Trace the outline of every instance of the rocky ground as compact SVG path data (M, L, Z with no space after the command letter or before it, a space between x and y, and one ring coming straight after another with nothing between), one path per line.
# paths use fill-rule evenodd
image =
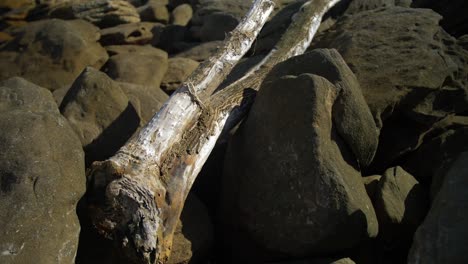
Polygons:
M419 264L466 263L468 248L468 51L468 2L463 0L343 0L324 20L317 36L307 52L276 65L264 80L248 117L233 132L230 140L217 145L199 176L187 200L177 228L170 263L210 263L345 264L402 263ZM172 92L204 61L213 53L250 7L249 0L0 0L0 263L97 263L124 263L110 242L97 234L86 213L86 171L92 162L109 158L156 113ZM273 48L305 0L276 0L275 16L266 24L252 48L227 79L226 83L238 79Z

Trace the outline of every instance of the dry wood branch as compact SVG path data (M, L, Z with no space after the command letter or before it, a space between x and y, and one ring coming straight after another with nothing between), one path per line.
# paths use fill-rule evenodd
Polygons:
M205 141L197 141L199 135L206 131L219 130L223 128L211 122L211 110L205 107L200 98L206 97L217 87L238 61L248 50L273 9L273 2L269 0L256 0L247 15L229 37L224 48L220 49L216 56L200 66L192 76L173 94L169 100L140 133L128 141L115 156L103 162L93 164L89 179L89 209L94 224L99 232L117 242L131 262L140 263L166 263L171 250L173 234L185 200L194 180L206 158L201 162L198 156L207 157L213 146L207 146Z

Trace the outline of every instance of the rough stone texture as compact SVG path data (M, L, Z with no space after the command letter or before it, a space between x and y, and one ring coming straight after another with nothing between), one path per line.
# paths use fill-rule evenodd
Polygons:
M198 263L209 253L213 245L213 227L206 208L204 204L194 195L189 195L186 201L174 235L173 248L168 264L175 264Z
M103 68L103 71L107 73L111 78L117 81L126 82L148 86L159 87L168 67L167 56L162 56L161 52L155 50L155 54L150 54L124 53L115 55L111 57Z
M71 6L73 15L74 17L86 20L101 27L110 27L115 26L120 24L131 23L135 23L140 22L140 17L136 8L132 4L125 0L97 0L93 1L87 1L73 5Z
M20 8L33 6L35 5L35 1L33 0L2 0L0 3L0 10L7 10L16 9Z
M392 7L397 6L410 7L412 0L351 0L346 10L345 14L352 14L384 7Z
M191 6L188 4L183 4L178 6L172 11L171 16L171 23L175 25L186 26L187 26L191 19L193 15L193 11Z
M205 17L215 13L223 13L231 15L239 21L251 7L252 1L248 0L196 0L193 6L195 11L192 23L199 25L203 24L203 21Z
M203 62L216 53L217 48L221 46L223 42L221 41L213 41L209 42L206 42L179 53L174 56L177 57L182 57L191 59L199 62Z
M160 36L158 39L154 39L152 44L157 47L161 48L171 54L175 53L180 51L180 44L190 40L189 31L187 27L176 25L168 25L160 32Z
M318 253L323 254L335 252L355 246L363 240L377 235L377 220L370 200L366 193L360 174L355 168L356 164L346 145L338 135L332 121L332 106L340 90L324 78L309 74L297 76L287 75L273 81L265 80L247 119L233 137L229 145L225 160L223 190L223 216L227 241L231 236L242 241L238 244L245 252L247 247L240 236L242 232L261 248L280 253L296 256L305 256ZM241 249L234 249L235 255Z
M120 87L125 93L136 110L140 118L140 126L145 125L159 110L162 106L168 99L168 95L158 87L144 86L135 84L119 82Z
M398 248L407 249L411 244L414 233L423 220L427 212L429 203L429 198L427 192L418 182L415 178L400 167L394 167L386 170L379 182L374 198L374 206L379 223L379 237L382 241L387 249L392 248Z
M466 10L468 10L468 2L461 0L440 1L434 0L413 0L411 6L419 8L430 8L442 15L443 17L441 24L444 29L451 34L455 36L461 36L468 33L468 20L466 14Z
M77 248L80 226L75 212L78 199L84 194L85 186L84 155L78 139L66 121L60 114L51 93L47 90L20 78L12 78L0 83L0 149L0 216L0 263L37 263L41 264L56 263L73 263Z
M273 82L279 77L289 74L294 75L298 75L302 73L312 73L324 77L336 86L340 91L336 101L333 107L333 112L334 126L339 134L349 146L361 166L365 167L371 162L377 148L379 135L371 113L367 104L362 94L360 86L355 76L341 56L335 49L318 49L300 56L293 57L285 62L280 64L271 71L266 78L266 82L270 81Z
M166 24L169 22L170 16L169 12L166 6L167 5L166 1L153 0L149 0L146 4L138 8L138 12L140 16L142 21L160 22Z
M0 80L15 76L20 76L47 89L54 90L70 85L85 67L90 66L99 68L104 64L108 57L106 52L97 42L99 35L98 29L89 23L80 20L66 21L54 19L30 23L16 34L14 39L4 44L0 49Z
M100 31L101 35L100 43L104 45L114 45L135 44L142 45L151 43L153 39L153 28L162 24L146 22L141 22L139 23L125 24L119 25L115 27L109 28L104 29Z
M98 160L102 160L113 154L124 144L137 128L140 122L137 112L117 83L113 81L103 73L92 68L86 68L73 84L65 96L60 107L61 112L65 116L80 139L86 153L86 163L89 164L93 161Z
M447 171L441 188L435 199L427 216L423 223L418 229L414 237L414 241L409 256L408 264L464 263L466 262L466 252L468 252L468 216L466 213L468 209L468 198L466 191L468 184L468 152L463 152Z
M180 57L177 57L169 59L168 64L168 70L162 81L161 85L161 89L163 89L166 93L170 94L176 90L191 74L198 66L199 62L189 59Z
M318 38L313 47L332 47L338 50L355 74L360 83L365 98L381 131L378 151L374 160L372 172L380 172L396 162L401 157L417 148L422 142L422 136L437 122L447 116L467 111L468 103L468 64L468 53L451 37L438 26L441 16L430 10L395 7L362 12L352 16L343 17L332 29Z

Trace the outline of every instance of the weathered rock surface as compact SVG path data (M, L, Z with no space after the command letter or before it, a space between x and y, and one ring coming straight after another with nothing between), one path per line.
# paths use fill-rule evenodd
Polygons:
M162 49L166 51L171 54L175 53L180 52L181 49L179 47L184 45L184 41L185 42L190 40L190 36L188 28L183 26L177 25L167 25L160 33L160 37L153 39L153 45Z
M387 168L404 155L419 147L425 133L429 131L434 124L445 117L467 111L468 78L467 51L462 48L455 39L451 37L439 27L440 16L431 10L395 7L362 12L351 16L343 17L330 31L318 38L315 47L332 47L338 50L356 75L378 127L382 128L379 143L379 149L374 160L372 172L378 172Z
M75 212L76 204L85 191L85 183L84 156L79 140L64 118L60 114L51 93L47 90L20 78L13 78L0 82L0 149L0 217L0 263L73 263L77 248L80 226Z
M155 50L153 54L147 53L142 54L134 53L123 53L112 56L103 68L103 71L107 73L111 78L117 81L125 82L149 86L155 87L159 87L168 67L167 54L163 54L160 50Z
M238 21L241 19L250 8L252 1L248 0L197 0L194 6L194 13L193 22L198 25L202 24L205 17L215 13L222 13L230 15Z
M71 6L72 13L74 17L86 20L101 27L110 27L115 26L121 24L131 23L135 23L140 22L140 17L136 8L132 4L125 0L96 0L94 1L86 1L82 3L78 3Z
M99 36L98 29L92 25L82 20L66 21L55 19L32 22L18 32L13 39L4 44L0 49L0 81L15 76L20 76L47 89L54 90L70 85L85 67L90 66L99 68L105 63L108 57L105 51L98 42Z
M116 152L128 139L135 131L141 122L135 109L117 83L113 81L103 73L92 68L86 68L73 84L65 96L60 107L61 112L65 116L80 139L86 153L87 165L96 160L103 160Z
M198 66L199 62L189 59L180 57L176 57L168 60L168 68L167 72L164 77L161 84L161 89L163 89L166 93L170 94L176 90L190 75Z
M468 153L464 151L456 160L447 171L441 188L435 199L427 216L423 223L418 229L414 237L414 242L410 251L408 263L413 264L460 263L466 262L466 252L468 252L468 245L467 241L468 233L468 215L466 214L468 202L468 197L466 194L466 189L468 185Z
M379 8L399 6L408 7L411 5L412 0L351 0L347 8L345 13L348 14L352 14L359 13L359 12L371 10Z
M178 6L172 11L171 16L171 23L175 25L186 26L187 26L191 19L193 15L193 11L192 7L188 4L183 4Z
M151 43L153 39L153 28L162 24L146 22L139 22L141 23L124 24L109 28L106 28L100 31L101 35L100 42L104 45L116 45L135 44L142 45Z
M246 121L236 133L229 145L225 161L223 189L223 215L227 237L237 235L240 229L261 248L276 252L294 256L305 256L319 252L325 254L353 247L368 237L376 237L378 228L375 214L350 151L338 134L333 124L332 108L340 89L322 77L309 74L303 74L298 76L287 75L264 82L250 113Z
M379 223L379 237L382 241L387 249L392 248L401 248L406 249L410 247L414 233L417 227L422 223L427 212L429 203L428 194L415 178L400 167L395 167L387 169L379 181L374 198L374 206Z
M191 28L192 34L195 38L199 39L203 42L206 42L220 40L224 40L229 32L235 28L239 22L237 18L230 14L226 13L212 13L214 14L206 15L203 19L202 26L195 26Z
M370 176L364 177L362 178L365 186L366 191L372 202L374 203L375 194L378 188L379 181L381 180L381 176L379 175L372 175Z
M127 54L129 53L137 55L143 55L156 56L164 58L168 57L167 52L166 52L162 50L155 48L150 45L111 45L105 47L107 51L110 56L122 54Z
M265 82L273 82L279 77L290 74L293 75L298 75L302 73L312 73L324 77L339 89L339 93L336 101L333 106L333 111L334 127L350 148L361 166L365 167L371 162L377 148L379 135L371 113L367 104L362 94L360 86L355 76L341 56L336 50L330 49L318 49L300 56L296 56L277 66L266 77Z

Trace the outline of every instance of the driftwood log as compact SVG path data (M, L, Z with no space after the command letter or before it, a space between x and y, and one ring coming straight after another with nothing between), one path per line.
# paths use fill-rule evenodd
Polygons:
M88 176L88 209L94 225L99 233L114 241L130 263L166 263L171 251L173 234L187 196L195 179L223 131L231 129L247 112L264 77L275 64L291 57L305 52L317 30L324 14L340 0L318 0L306 2L295 16L288 29L276 46L262 61L243 77L219 92L213 93L236 64L248 50L273 9L273 2L269 0L256 0L251 9L235 30L233 30L215 56L204 62L170 98L161 109L141 131L133 137L112 157L105 161L94 163Z

